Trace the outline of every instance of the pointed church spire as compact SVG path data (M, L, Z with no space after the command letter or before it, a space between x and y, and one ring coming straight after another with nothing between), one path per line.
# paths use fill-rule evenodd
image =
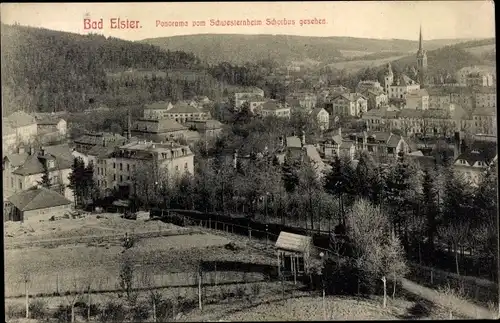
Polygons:
M422 31L422 27L420 23L419 43L419 51L422 51L423 47L423 42Z

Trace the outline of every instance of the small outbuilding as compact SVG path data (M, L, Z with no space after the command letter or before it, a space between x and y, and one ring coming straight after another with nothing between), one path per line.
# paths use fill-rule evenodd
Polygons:
M297 276L303 275L307 274L307 270L310 259L311 249L313 245L311 237L291 233L282 231L277 239L276 243L278 266L279 274L294 276L295 281Z
M30 221L49 220L52 216L57 217L63 216L63 215L71 210L72 202L57 192L43 187L34 187L29 189L19 192L9 197L8 201L10 205L9 211L6 215L6 220L19 221Z

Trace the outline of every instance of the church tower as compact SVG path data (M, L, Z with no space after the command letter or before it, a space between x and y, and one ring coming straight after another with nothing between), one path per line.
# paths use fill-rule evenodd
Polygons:
M421 89L425 87L425 76L427 68L427 54L425 50L423 48L423 44L422 29L420 25L419 44L419 48L417 54L417 66L418 80L417 80L420 85Z
M389 62L387 65L387 68L384 74L384 90L386 94L389 94L389 89L390 87L393 83L394 78L391 65Z

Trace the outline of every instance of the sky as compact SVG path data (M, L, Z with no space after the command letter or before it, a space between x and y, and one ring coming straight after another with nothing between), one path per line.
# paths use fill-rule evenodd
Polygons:
M424 39L481 38L495 37L495 28L494 5L493 1L393 1L389 2L369 1L317 2L313 1L279 2L263 2L252 2L124 3L1 3L1 23L12 24L16 22L23 25L84 34L91 32L131 40L182 35L211 33L234 34L280 34L310 36L342 36L383 39L404 39L417 40L420 24ZM219 20L262 20L262 26L210 26L210 19ZM127 29L111 29L111 18L118 18L122 20L139 21L139 28ZM84 30L84 17L97 21L103 18L103 28L98 30ZM266 25L266 19L286 20L295 20L295 25L280 26ZM165 22L184 21L188 23L185 27L165 26ZM321 24L300 24L303 19L324 22ZM206 26L193 26L193 21L204 21Z

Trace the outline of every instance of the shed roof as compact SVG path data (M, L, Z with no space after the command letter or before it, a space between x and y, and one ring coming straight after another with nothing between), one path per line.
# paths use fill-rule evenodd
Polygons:
M11 196L8 199L13 205L21 211L27 211L31 210L42 209L64 205L72 204L70 201L60 194L52 190L41 187L36 187L26 190L22 191Z
M281 231L279 236L276 242L276 248L279 249L290 251L305 253L312 244L312 238L307 236L300 235L287 232Z

